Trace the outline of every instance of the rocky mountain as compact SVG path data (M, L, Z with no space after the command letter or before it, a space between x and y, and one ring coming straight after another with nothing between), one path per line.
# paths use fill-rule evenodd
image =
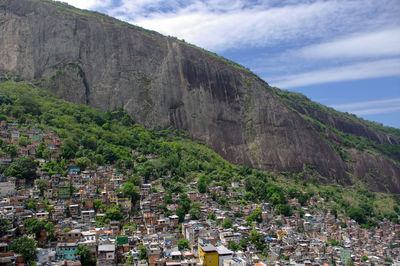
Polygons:
M260 169L306 173L305 178L313 174L322 182L349 184L364 182L371 190L400 193L400 130L384 127L331 109L310 101L303 96L273 88L245 68L209 52L174 38L170 38L117 20L96 12L83 11L61 3L43 0L0 0L0 72L5 73L9 72L16 73L40 87L47 89L70 101L89 105L104 110L113 110L121 106L146 127L161 128L173 127L187 131L192 138L206 143L223 157L232 162Z

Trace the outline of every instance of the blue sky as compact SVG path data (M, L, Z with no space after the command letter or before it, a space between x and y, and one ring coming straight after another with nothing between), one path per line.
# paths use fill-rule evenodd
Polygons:
M284 89L301 92L311 99L339 110L353 113L363 118L400 128L400 1L395 0L263 0L129 0L63 0L79 8L99 11L128 22L169 35L174 36L216 53L248 67L271 85Z

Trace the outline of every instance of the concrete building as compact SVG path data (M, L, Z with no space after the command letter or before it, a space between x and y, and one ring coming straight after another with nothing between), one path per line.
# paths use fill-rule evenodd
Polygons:
M198 250L200 262L205 266L217 266L219 265L218 256L218 252L216 247L210 244L200 244L199 242L198 246Z
M0 181L0 197L4 197L11 196L15 193L15 180L8 180L4 178L1 178Z

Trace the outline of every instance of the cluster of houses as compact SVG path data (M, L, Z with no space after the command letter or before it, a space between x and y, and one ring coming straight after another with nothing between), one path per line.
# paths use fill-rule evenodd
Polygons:
M186 193L191 201L200 204L200 214L198 219L192 220L188 213L181 224L175 212L179 207L179 195L172 196L172 203L164 204L165 192L161 185L162 178L140 185L140 200L133 205L130 198L120 197L117 192L128 179L128 175L119 173L113 166L101 166L95 169L82 171L72 166L66 176L54 175L38 170L35 186L29 188L21 180L0 176L0 216L9 220L13 226L0 238L0 265L24 265L24 257L10 250L9 246L24 230L24 221L30 218L52 222L55 227L54 238L45 229L37 236L30 236L37 240L37 265L81 265L80 257L77 252L79 246L86 245L98 265L146 265L159 266L163 265L178 266L210 265L215 266L250 265L347 265L350 261L354 265L380 265L400 263L400 226L385 220L375 229L361 228L355 221L341 215L335 216L328 211L318 208L324 200L316 196L309 199L305 208L295 199L290 200L289 204L302 212L296 212L291 216L276 215L274 210L268 203L243 205L237 204L238 193L233 191L225 191L220 187L209 188L218 195L229 199L228 205L219 205L208 192L203 194L196 191L196 184L191 182ZM35 156L35 148L42 142L46 142L51 153L50 160L60 151L60 141L54 133L45 134L36 129L20 129L16 123L3 123L1 125L1 136L4 142L17 145L21 135L27 136L31 143L25 147L19 147L16 156ZM104 222L105 210L110 206L116 206L123 215L123 219ZM262 250L258 250L249 238L252 230L262 235L268 255ZM261 210L262 221L250 224L244 219L256 210ZM6 166L12 162L13 157L3 153L1 163ZM232 220L232 228L223 228L223 221L228 218ZM178 241L185 238L187 245L179 250ZM36 209L27 208L27 204L32 201L36 201ZM39 180L47 184L45 189L38 187ZM159 206L165 205L168 215ZM97 205L100 201L103 206L100 210ZM239 182L232 187L242 186ZM246 245L241 247L244 238Z

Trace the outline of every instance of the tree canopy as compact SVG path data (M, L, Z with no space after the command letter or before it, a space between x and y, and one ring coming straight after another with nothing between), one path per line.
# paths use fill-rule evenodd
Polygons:
M11 245L11 249L20 254L24 257L25 261L30 262L30 263L36 261L37 257L36 243L33 239L26 237L22 237L18 239L17 239L15 243Z
M233 224L232 223L232 219L228 217L227 217L223 220L222 225L222 227L225 228L232 228Z
M131 199L132 203L132 205L136 205L135 204L140 198L139 188L136 186L131 182L127 182L123 184L122 185L122 192L125 197L129 197Z
M33 158L31 157L22 157L14 160L4 173L7 176L13 176L21 179L25 179L28 181L32 181L36 176L36 164Z
M79 245L77 250L75 254L79 255L82 266L96 266L96 261L93 257L89 249L86 245Z
M177 243L179 251L180 250L188 249L189 247L189 242L186 238L183 238L179 239Z
M4 235L7 231L7 230L11 228L11 223L4 217L0 217L0 237Z

